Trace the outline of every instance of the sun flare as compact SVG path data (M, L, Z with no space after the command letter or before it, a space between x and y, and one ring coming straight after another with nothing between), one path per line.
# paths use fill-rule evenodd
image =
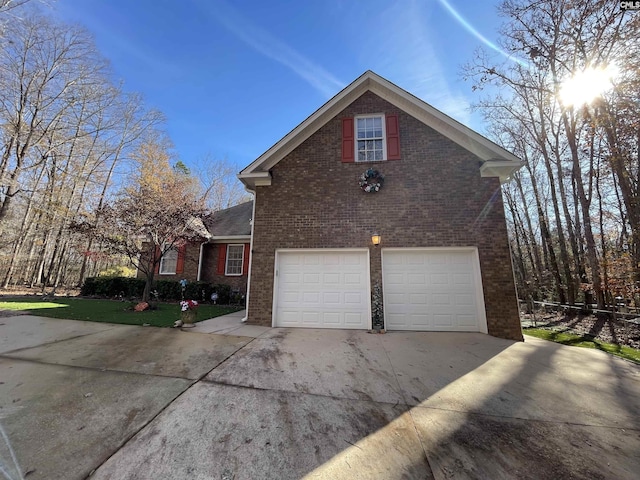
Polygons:
M612 87L612 79L617 75L617 68L613 65L595 68L589 67L582 71L576 73L562 83L559 93L559 97L563 105L568 106L578 106L590 103Z

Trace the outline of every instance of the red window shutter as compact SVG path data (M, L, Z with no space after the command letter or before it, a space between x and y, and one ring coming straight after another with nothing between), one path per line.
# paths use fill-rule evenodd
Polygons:
M186 244L185 244L178 247L178 252L176 266L176 274L180 274L183 273L184 269L184 265L186 250Z
M349 163L356 161L355 160L354 127L354 119L350 117L351 118L344 118L342 121L342 162Z
M219 248L218 253L217 274L220 275L224 275L225 273L226 255L227 245L225 244L219 244L218 247Z
M243 275L246 275L248 272L249 260L250 244L244 244L243 257Z
M161 253L160 249L157 245L155 248L155 252L153 257L152 262L155 262L157 259L157 263L155 265L154 270L155 274L159 274L160 265L161 257Z
M400 145L399 134L398 115L386 115L387 155L387 160L400 160Z

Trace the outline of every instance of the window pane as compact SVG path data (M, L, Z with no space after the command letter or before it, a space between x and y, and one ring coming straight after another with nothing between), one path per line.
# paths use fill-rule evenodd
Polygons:
M178 255L177 249L174 248L164 253L161 260L159 272L162 274L176 274L177 259Z
M244 245L229 245L227 248L226 271L225 270L226 275L242 275L243 258L244 250Z
M384 152L383 148L384 134L384 124L382 116L369 116L356 119L357 133L356 131L357 141L357 161L377 161L384 160Z

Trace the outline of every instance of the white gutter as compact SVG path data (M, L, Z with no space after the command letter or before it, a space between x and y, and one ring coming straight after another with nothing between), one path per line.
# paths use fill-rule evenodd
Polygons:
M246 190L253 195L253 202L252 211L251 226L250 249L249 262L247 284L246 299L246 313L245 317L241 319L241 323L246 323L248 319L249 315L249 304L250 288L252 265L253 248L254 232L255 219L256 201L256 194L255 190L251 190L249 187L245 187Z
M202 266L203 256L204 245L207 244L211 243L211 237L204 242L201 243L199 253L199 257L197 273L197 282L201 281Z
M245 240L249 240L251 237L251 235L229 235L225 236L213 236L209 239L209 243L222 242L232 242L237 241L241 242Z

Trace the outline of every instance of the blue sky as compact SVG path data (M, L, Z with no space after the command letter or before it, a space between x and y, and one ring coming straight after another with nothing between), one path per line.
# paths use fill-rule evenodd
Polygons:
M167 130L182 160L187 164L208 154L215 158L226 158L240 169L250 163L350 82L369 68L456 119L482 133L483 129L478 115L472 115L467 108L478 96L460 76L461 65L471 60L474 51L483 43L479 35L494 43L501 20L496 11L497 1L469 0L358 1L354 0L277 1L169 0L57 0L52 7L61 20L82 25L94 34L99 51L111 62L116 80L122 81L126 90L142 93L148 106L159 109L167 118ZM447 7L447 2L468 23L469 29Z

